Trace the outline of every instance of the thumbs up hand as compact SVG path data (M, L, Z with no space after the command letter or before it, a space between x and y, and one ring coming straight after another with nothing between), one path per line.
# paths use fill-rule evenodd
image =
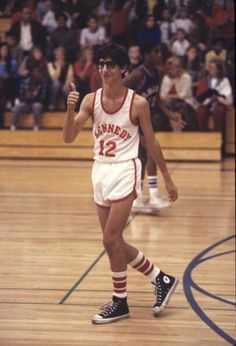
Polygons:
M68 96L67 101L68 110L69 109L74 110L75 106L79 99L80 93L76 91L76 87L74 83L72 81L70 84L71 91Z

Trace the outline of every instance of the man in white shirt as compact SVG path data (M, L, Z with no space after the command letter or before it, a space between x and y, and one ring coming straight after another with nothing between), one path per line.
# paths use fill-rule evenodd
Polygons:
M81 48L99 46L103 45L105 42L105 29L101 26L99 26L98 19L96 16L91 16L89 19L88 23L88 27L83 29L81 33L80 40L80 42Z

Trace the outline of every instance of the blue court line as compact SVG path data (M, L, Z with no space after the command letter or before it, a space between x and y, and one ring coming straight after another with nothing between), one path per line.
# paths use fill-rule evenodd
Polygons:
M184 273L183 280L183 284L184 292L188 302L196 314L216 333L228 342L229 344L234 345L236 344L236 340L235 340L228 334L224 330L219 327L210 319L208 317L200 307L196 301L192 292L194 288L205 294L211 296L215 299L217 297L212 295L208 292L199 288L193 281L191 276L193 271L199 264L205 260L214 258L222 254L217 254L204 259L202 257L216 247L220 245L225 242L235 238L235 234L222 240L212 245L204 250L195 257L188 265ZM224 300L218 297L217 300ZM229 301L226 302L229 304Z

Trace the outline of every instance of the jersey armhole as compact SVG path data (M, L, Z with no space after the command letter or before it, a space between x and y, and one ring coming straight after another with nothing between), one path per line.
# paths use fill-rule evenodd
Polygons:
M133 92L130 104L129 115L130 122L135 126L138 126L138 122L137 124L133 122L132 117L131 116L133 103L136 92L134 90Z

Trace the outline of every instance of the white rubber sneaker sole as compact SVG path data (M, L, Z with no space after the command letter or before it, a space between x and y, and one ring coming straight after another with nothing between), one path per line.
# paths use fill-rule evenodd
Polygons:
M175 279L175 281L172 287L168 293L165 299L160 307L157 307L157 306L152 309L153 315L156 317L165 309L169 301L177 286L179 281L178 279Z
M102 318L101 316L97 315L94 316L92 320L92 323L95 324L106 324L116 322L123 319L128 319L130 316L129 312L128 314L127 314L120 316L112 318Z

